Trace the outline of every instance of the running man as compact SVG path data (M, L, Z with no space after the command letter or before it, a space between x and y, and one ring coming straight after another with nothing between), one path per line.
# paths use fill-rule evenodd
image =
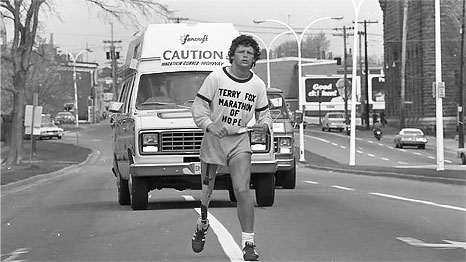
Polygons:
M193 251L198 253L203 250L209 225L207 217L210 198L214 188L215 178L219 166L228 166L237 202L237 214L242 230L242 242L243 260L248 261L257 261L259 257L254 240L254 201L250 192L251 162L251 149L247 129L248 122L255 116L256 123L253 127L253 132L271 134L272 121L269 110L265 83L250 70L261 55L258 44L251 36L241 35L232 41L228 54L231 65L215 71L206 78L197 95L192 106L192 113L196 125L204 130L200 156L201 162L201 180L202 186L201 209L201 215L198 220L192 242Z

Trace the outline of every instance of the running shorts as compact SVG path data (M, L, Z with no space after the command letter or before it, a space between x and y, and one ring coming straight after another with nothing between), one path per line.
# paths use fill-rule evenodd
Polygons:
M249 136L247 132L239 134L231 135L226 136L222 138L218 138L218 137L209 132L205 132L204 135L201 146L200 159L209 164L214 164L226 166L232 158L241 153L246 152L252 154L252 151L250 145Z

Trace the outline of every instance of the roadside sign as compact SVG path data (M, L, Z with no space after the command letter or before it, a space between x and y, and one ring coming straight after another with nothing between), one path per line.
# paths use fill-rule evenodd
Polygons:
M26 105L25 114L25 119L24 123L25 127L25 134L30 135L31 133L31 128L32 124L34 124L33 133L33 135L40 135L40 130L42 119L42 106L36 106L34 111L34 106L30 105Z

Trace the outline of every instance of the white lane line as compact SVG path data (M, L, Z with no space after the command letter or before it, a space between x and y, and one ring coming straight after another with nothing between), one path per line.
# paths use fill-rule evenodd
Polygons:
M436 158L432 156L428 156L428 158L433 159L434 159Z
M370 140L369 140L366 142L373 144L374 142Z
M420 156L422 155L422 154L418 152L414 152L413 154Z
M313 184L319 184L319 183L314 181L310 181L306 180L307 181L303 181L304 183Z
M353 191L354 189L346 187L334 185L330 186L334 188L350 191Z
M330 143L328 140L321 138L313 136L306 135L306 136L314 139L319 140L326 143Z
M413 246L422 247L428 247L435 248L448 249L461 248L466 249L466 242L462 242L446 240L441 240L449 244L441 243L426 243L420 240L414 238L408 237L397 237L397 239L406 243Z
M381 159L386 161L390 161L390 159L383 157Z
M189 195L183 195L182 197L187 201L195 201L195 198L193 196Z
M347 148L344 146L340 146L340 148L345 149Z
M362 154L363 152L359 150L356 150L357 153Z
M374 157L376 156L372 154L368 154L368 156L373 157Z
M449 205L439 204L429 201L420 200L407 198L403 197L385 194L377 193L370 193L368 194L384 197L389 198L406 201L418 203L440 207L450 209L466 212L466 208L458 207Z
M333 142L331 144L335 146L337 146L339 145Z
M221 246L226 254L230 259L230 261L243 261L243 257L242 252L240 248L234 240L232 236L224 226L208 211L208 217L210 225L214 232L217 236ZM195 208L195 210L200 216L201 212L200 208Z
M399 161L397 162L400 164L409 164L407 162Z
M12 252L7 254L2 254L1 257L2 260L1 261L17 262L24 261L28 261L26 260L20 259L21 255L26 254L32 249L28 248L19 248Z
M449 160L444 160L445 162L451 164L453 162Z

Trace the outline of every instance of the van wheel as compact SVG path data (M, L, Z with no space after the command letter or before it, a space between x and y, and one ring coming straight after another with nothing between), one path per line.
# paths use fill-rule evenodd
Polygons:
M129 189L128 180L124 179L123 180L119 174L118 175L117 181L118 195L118 201L120 205L129 205L131 201L130 198L130 193Z
M148 205L148 187L144 178L136 177L132 177L134 176L130 175L130 189L131 195L130 193L131 198L130 200L132 209L135 210L143 210L147 209Z
M260 206L272 206L274 202L275 192L275 177L273 173L269 173L271 174L256 174L255 177L255 189L256 201L259 207Z
M461 154L462 165L466 165L466 154Z
M289 170L285 171L282 171L280 175L281 179L281 184L283 189L294 189L296 186L296 164L294 159L293 164L293 168Z

